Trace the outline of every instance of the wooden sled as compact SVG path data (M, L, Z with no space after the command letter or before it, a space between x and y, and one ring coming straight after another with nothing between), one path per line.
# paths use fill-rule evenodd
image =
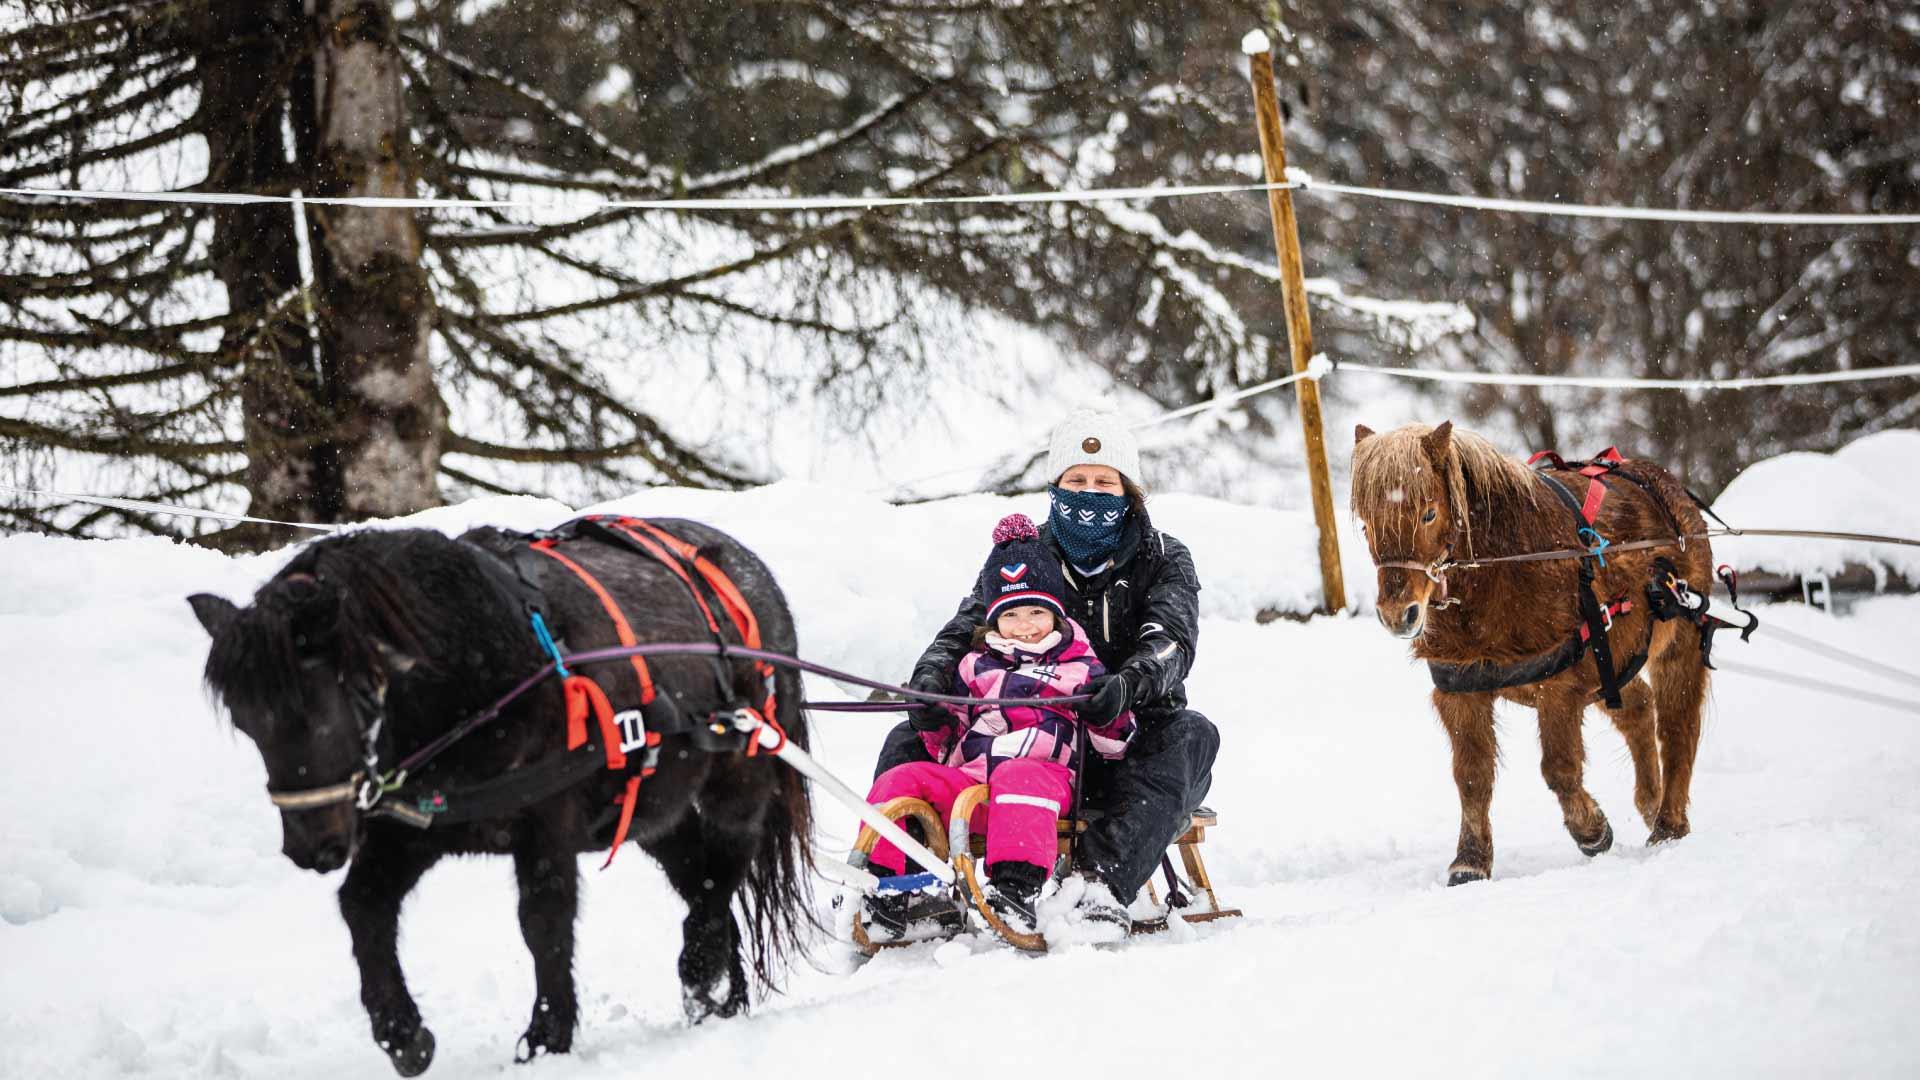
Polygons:
M1022 933L1006 925L987 903L977 867L985 856L985 837L973 835L970 824L973 813L987 799L988 785L981 784L969 788L956 799L949 828L942 829L937 812L923 800L908 797L896 798L878 808L883 815L896 822L908 819L919 821L926 845L938 856L947 860L956 873L961 896L988 928L1012 946L1026 951L1044 952L1047 946L1041 933ZM1187 830L1174 841L1190 884L1200 895L1189 896L1189 908L1169 909L1168 917L1132 922L1133 933L1164 932L1173 913L1192 924L1242 915L1240 909L1222 909L1199 850L1208 829L1218 826L1218 816L1204 807L1193 815ZM852 941L869 957L882 948L904 947L932 937L890 942L873 942L866 933L859 911L853 914ZM1084 817L1076 823L1063 818L1058 824L1060 854L1069 854L1076 830L1084 831L1088 823ZM855 844L856 862L864 865L879 837L863 824ZM1162 902L1152 880L1147 885L1150 901L1157 906Z

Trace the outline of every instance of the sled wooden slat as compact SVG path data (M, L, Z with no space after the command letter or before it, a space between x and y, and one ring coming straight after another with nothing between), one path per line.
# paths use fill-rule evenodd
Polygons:
M968 827L974 811L984 804L989 790L983 783L964 790L954 804L953 819L946 828L938 828L938 814L922 800L902 797L880 807L882 813L892 819L918 819L935 854L951 855L951 864L960 869L963 897L991 930L1016 947L1031 951L1045 951L1045 942L1039 934L1019 934L1003 924L986 904L978 874L985 855L985 837ZM1203 806L1191 816L1186 830L1173 841L1189 885L1200 893L1191 908L1169 913L1166 917L1133 923L1133 933L1163 932L1174 915L1192 924L1242 916L1240 909L1222 909L1199 850L1209 829L1219 827L1218 813ZM869 956L883 948L905 947L919 941L873 942L866 934L862 920L856 915L852 925L854 943ZM1089 826L1086 817L1075 820L1061 819L1057 825L1060 852L1068 853L1075 837ZM871 853L875 837L863 826L855 851ZM1146 887L1155 904L1161 902L1156 886L1151 880Z

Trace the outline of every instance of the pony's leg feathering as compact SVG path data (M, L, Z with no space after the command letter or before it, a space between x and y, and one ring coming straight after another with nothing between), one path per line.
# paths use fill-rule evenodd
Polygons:
M1591 857L1609 850L1613 841L1613 831L1603 812L1584 786L1584 744L1581 726L1585 703L1579 689L1541 687L1536 706L1542 750L1542 776L1560 803L1566 828L1582 852Z
M1653 695L1644 680L1637 679L1622 688L1622 708L1605 710L1626 741L1635 772L1635 806L1649 830L1655 827L1663 790L1660 756L1655 726Z
M431 1064L436 1043L411 996L397 956L397 931L401 902L441 854L424 843L383 843L372 837L355 855L339 893L339 907L349 930L361 982L361 999L369 1017L374 1041L385 1051L397 1072L404 1077L418 1076Z
M1493 851L1489 810L1497 759L1497 744L1493 719L1494 694L1487 693L1464 694L1435 691L1432 698L1452 745L1453 772L1461 804L1461 823L1456 856L1448 870L1449 886L1487 880L1491 874Z
M1685 837L1690 830L1688 815L1691 778L1701 732L1708 673L1700 658L1698 629L1677 621L1662 626L1670 632L1656 636L1655 651L1650 665L1662 770L1661 804L1652 827L1649 844Z
M536 825L522 830L512 854L519 892L518 917L524 941L534 961L536 997L528 1027L516 1046L516 1060L524 1063L542 1054L568 1053L577 1026L578 1008L573 972L579 877L577 860L568 853L564 838Z

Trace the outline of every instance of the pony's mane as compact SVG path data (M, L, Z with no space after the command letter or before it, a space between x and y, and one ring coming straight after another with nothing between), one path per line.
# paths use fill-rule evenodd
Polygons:
M304 657L324 656L346 677L371 675L381 662L376 643L388 644L416 658L426 658L424 627L460 625L460 613L448 610L446 599L463 591L444 588L454 543L436 532L367 530L312 543L255 593L253 603L239 612L213 642L204 671L205 684L218 702L302 704L300 666Z
M1412 496L1420 491L1420 476L1433 468L1423 442L1435 427L1416 423L1366 437L1355 445L1352 461L1352 508L1364 520L1386 524L1387 532L1410 533L1420 501ZM1473 515L1492 505L1516 500L1531 506L1539 492L1531 470L1521 462L1505 455L1478 434L1452 427L1444 478L1449 502L1467 541L1467 556L1472 557Z

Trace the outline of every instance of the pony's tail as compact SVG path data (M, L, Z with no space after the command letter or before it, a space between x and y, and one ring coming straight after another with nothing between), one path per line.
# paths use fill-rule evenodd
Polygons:
M809 792L802 774L783 763L772 763L775 791L739 892L753 977L764 991L778 990L777 974L804 948L804 942L820 930L813 910L810 884L814 869L812 854L813 817ZM800 706L802 687L797 673L783 666L776 675L779 720L790 742L804 750L810 743L804 712Z

